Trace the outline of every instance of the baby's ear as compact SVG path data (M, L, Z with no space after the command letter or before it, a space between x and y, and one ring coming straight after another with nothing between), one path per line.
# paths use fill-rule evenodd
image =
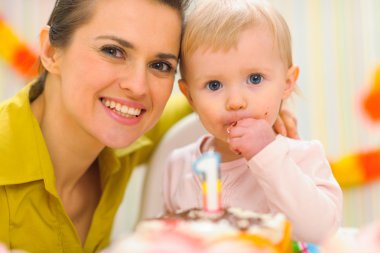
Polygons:
M299 68L297 65L293 65L289 68L288 69L286 79L286 85L284 89L283 98L284 99L288 98L295 88L296 87L296 83L298 79L299 73Z
M49 37L49 33L50 27L46 26L41 30L40 35L40 56L41 62L44 67L48 72L58 74L59 72L58 51L55 47L51 45Z
M178 81L179 87L181 91L186 97L188 101L190 104L191 106L193 103L192 98L189 90L188 83L183 79L181 79Z

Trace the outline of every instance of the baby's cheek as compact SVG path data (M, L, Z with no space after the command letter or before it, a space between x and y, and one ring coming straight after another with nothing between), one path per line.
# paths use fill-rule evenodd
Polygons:
M270 126L273 126L279 114L277 113L271 113L268 111L266 111L264 115L264 119L267 121Z

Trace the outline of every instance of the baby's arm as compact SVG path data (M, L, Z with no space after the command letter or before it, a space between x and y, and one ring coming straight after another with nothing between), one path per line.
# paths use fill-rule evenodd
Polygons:
M316 141L294 141L278 135L275 141L270 144L248 162L250 168L266 195L269 207L272 212L282 212L289 218L292 224L295 239L310 242L319 243L336 230L340 224L341 219L342 199L342 193L340 188L333 176L328 162L326 158L321 144Z

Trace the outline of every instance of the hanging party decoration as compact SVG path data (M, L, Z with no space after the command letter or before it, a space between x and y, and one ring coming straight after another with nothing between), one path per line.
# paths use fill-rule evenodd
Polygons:
M30 79L36 76L38 72L38 58L36 54L28 47L26 43L23 43L10 26L6 23L4 19L0 15L0 59L4 60L8 64L19 74L25 78Z
M336 160L330 162L334 175L339 183L343 187L347 187L360 185L372 182L380 179L380 148L373 148L375 149L362 150L345 155ZM380 65L375 69L373 77L371 80L371 86L368 93L363 97L361 107L371 122L376 123L380 122Z
M363 103L362 107L367 116L373 121L375 122L379 122L380 120L380 64L375 70L375 71L372 84L370 89L368 93L364 98L362 101Z

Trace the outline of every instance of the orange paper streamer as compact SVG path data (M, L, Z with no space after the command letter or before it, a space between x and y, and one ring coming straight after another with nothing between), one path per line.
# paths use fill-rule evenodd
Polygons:
M38 74L38 58L36 54L24 43L22 43L15 33L7 23L0 17L0 58L10 65L15 71L25 78L30 79L34 77Z
M380 66L378 66L378 67L375 71L372 85L370 90L363 100L363 110L364 110L366 114L371 120L376 122L380 121Z
M380 179L380 149L375 149L377 150L364 151L350 154L343 156L336 161L330 162L335 177L341 186L342 187L347 187L359 185L371 182Z
M359 185L371 182L376 180L380 180L380 148L365 151L361 151L348 154L334 161L330 161L333 172L337 180L342 187L347 187ZM370 90L362 100L362 109L372 122L376 122L380 121L380 64L374 72Z

